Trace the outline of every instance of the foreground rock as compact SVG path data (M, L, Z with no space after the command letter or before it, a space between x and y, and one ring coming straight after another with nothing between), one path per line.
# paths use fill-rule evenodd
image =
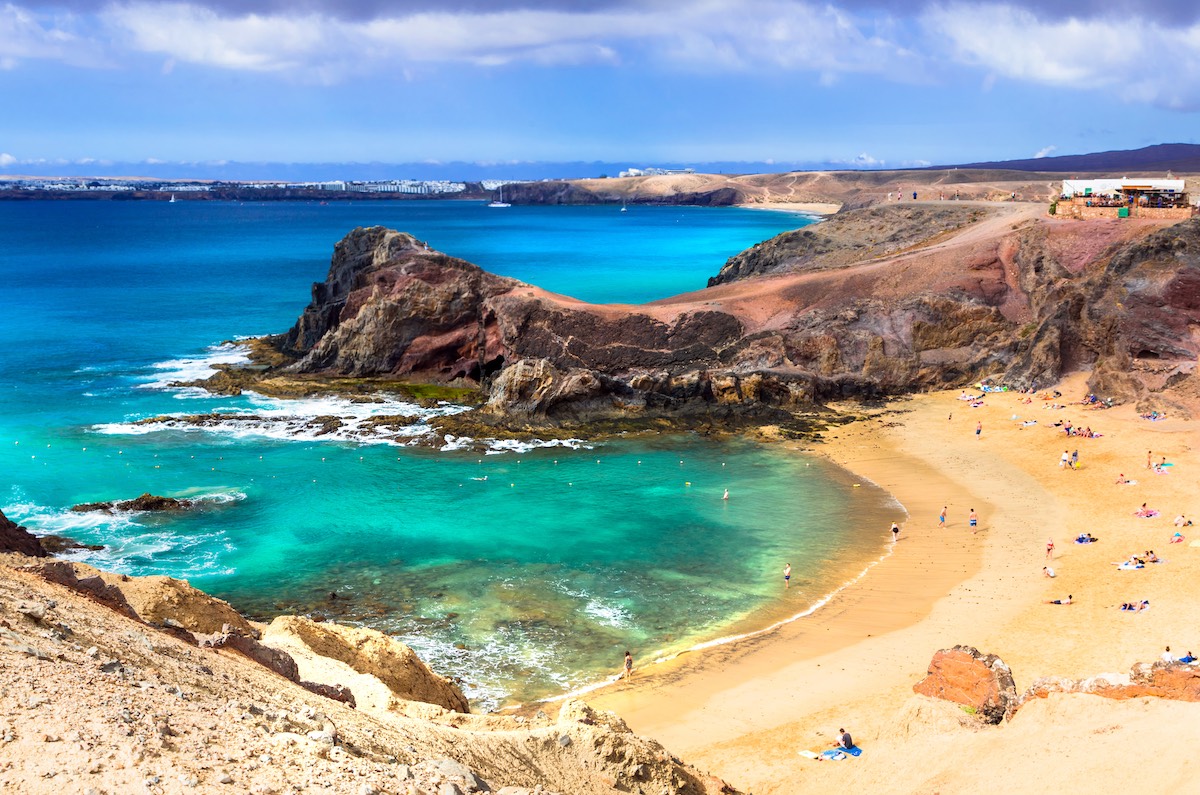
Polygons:
M295 682L281 664L291 657L228 625L211 647L198 647L192 633L227 618L227 605L176 581L121 577L70 563L10 554L0 558L0 744L0 790L24 793L186 791L381 793L433 794L486 792L609 795L633 792L715 795L736 790L687 766L655 743L630 733L619 718L576 703L564 706L558 719L468 715L438 708L440 720L419 719L403 713L370 713L351 708L353 694L331 682ZM377 663L398 658L372 652L372 641L357 647L355 630L326 641L354 666L367 667L358 657Z
M303 617L285 616L274 619L268 630L268 637L273 640L291 638L300 642L315 655L343 662L358 673L373 676L385 685L397 698L436 705L455 712L470 713L469 703L457 685L431 671L408 646L373 629L315 622Z
M984 654L969 646L956 646L935 652L926 676L912 688L916 693L957 703L967 707L986 723L997 724L1010 717L1019 703L1011 670L995 654Z

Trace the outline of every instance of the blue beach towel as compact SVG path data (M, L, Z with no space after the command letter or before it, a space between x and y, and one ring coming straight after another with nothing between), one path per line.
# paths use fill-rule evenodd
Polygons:
M829 749L820 753L820 757L825 760L843 760L847 758L846 754L842 750L836 749Z

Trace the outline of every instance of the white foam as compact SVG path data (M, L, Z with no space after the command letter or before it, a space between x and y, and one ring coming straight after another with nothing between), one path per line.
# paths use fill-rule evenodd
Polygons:
M444 402L432 407L424 407L415 403L381 395L367 402L358 402L339 397L316 397L296 399L278 399L247 391L236 404L212 409L220 417L200 424L190 421L187 413L171 413L154 422L131 421L93 425L92 430L101 434L138 435L164 431L200 432L228 436L236 439L253 437L297 441L340 441L373 444L381 443L408 444L432 432L427 420L468 411L467 407ZM408 424L397 427L376 426L370 422L375 418L393 416L412 418ZM338 421L338 427L331 429L327 420L332 417Z
M193 357L187 357L156 363L150 366L154 373L148 382L138 385L142 388L170 389L174 383L195 381L207 379L218 372L216 364L244 364L250 362L248 346L231 343L226 343L209 347L204 355Z
M232 549L221 532L181 537L168 528L147 527L139 524L138 519L146 512L118 512L110 513L99 511L75 512L68 509L54 509L32 503L17 503L4 506L4 512L39 536L60 535L76 541L102 543L106 546L100 550L76 549L60 554L63 559L87 563L106 570L143 574L167 573L176 577L191 577L221 573L233 573L231 569L221 567L220 552ZM170 561L160 568L154 565L154 557L167 557ZM202 495L196 499L220 495Z

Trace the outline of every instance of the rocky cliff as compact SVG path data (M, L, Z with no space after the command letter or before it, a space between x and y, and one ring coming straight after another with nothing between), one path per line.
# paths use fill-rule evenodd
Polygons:
M435 251L406 234L381 228L357 229L338 244L327 280L314 286L312 303L277 346L291 357L290 371L308 376L375 376L452 385L478 385L488 397L482 415L558 422L607 418L695 417L772 421L830 398L864 398L965 385L990 375L1018 387L1052 384L1068 370L1091 369L1094 389L1105 396L1151 402L1200 397L1191 377L1200 345L1189 330L1200 323L1200 219L1169 226L1111 221L1055 221L1029 207L930 203L850 210L823 224L782 235L731 259L710 289L642 306L596 306L548 293Z
M305 642L283 645L279 631L262 635L226 604L173 579L117 576L76 564L10 554L0 555L0 790L25 793L96 792L328 792L356 795L459 793L607 795L670 792L685 795L732 795L736 790L676 759L657 742L633 734L618 717L575 701L527 717L465 714L466 702L456 687L431 672L399 641L362 629L287 619L288 634ZM381 704L369 697L375 688L390 694Z

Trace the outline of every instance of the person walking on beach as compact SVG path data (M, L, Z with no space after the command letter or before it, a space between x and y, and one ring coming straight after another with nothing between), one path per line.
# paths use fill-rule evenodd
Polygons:
M948 506L944 506L939 516L939 521L938 526L944 528L946 525L947 512Z
M1078 460L1079 462L1079 454L1077 449L1072 452L1071 459L1071 468L1077 470L1079 467Z
M1153 469L1152 458L1152 451L1148 450L1147 453L1147 458L1146 469Z
M975 434L978 440L979 436L980 437L982 429L982 424L980 420L976 425Z
M1068 451L1065 449L1060 459L1060 468L1066 468L1070 460L1070 456Z
M785 589L790 588L791 564L787 563L784 568L783 573L785 584Z
M623 671L623 676L627 679L631 678L633 669L633 658L631 653L628 649L624 654Z
M1054 543L1051 537L1048 541L1046 547L1046 560L1053 560Z
M973 533L977 533L978 518L977 514L972 507L969 514L969 525L971 528Z
M891 532L893 536L893 542L898 541L898 537L900 530L899 525L894 521L891 526Z

